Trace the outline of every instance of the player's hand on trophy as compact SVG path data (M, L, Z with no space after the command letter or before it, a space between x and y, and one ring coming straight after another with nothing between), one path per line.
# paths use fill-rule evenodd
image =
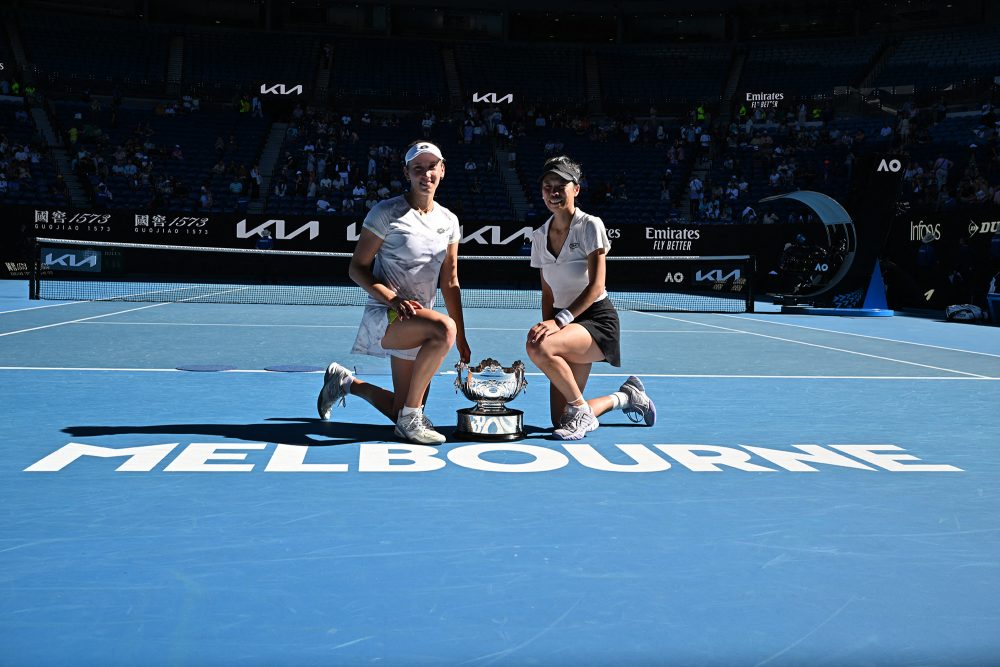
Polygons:
M558 325L555 320L549 319L538 323L531 328L528 333L528 342L537 344L544 340L548 336L554 334L560 330Z

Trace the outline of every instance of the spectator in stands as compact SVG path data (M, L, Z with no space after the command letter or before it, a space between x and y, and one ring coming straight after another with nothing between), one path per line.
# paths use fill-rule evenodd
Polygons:
M699 207L702 203L704 186L701 180L694 175L689 182L689 189L690 211L691 217L694 218L698 215Z
M324 196L320 196L316 202L316 211L319 213L332 213L333 209L330 203Z
M213 196L210 190L206 186L202 186L201 189L199 199L200 206L202 210L211 210L214 204Z
M109 207L113 199L113 195L105 183L102 182L98 184L95 194L96 204L104 208Z
M249 173L250 195L250 199L255 201L259 198L262 181L261 175L259 171L259 167L256 163L251 169Z
M637 377L631 377L612 395L586 400L584 394L593 363L605 361L616 367L620 367L620 330L617 312L605 290L606 254L611 247L603 221L576 208L582 173L579 165L564 155L545 161L540 185L543 202L552 215L531 237L531 266L539 269L542 292L542 320L528 331L526 346L528 355L550 380L550 414L556 439L579 440L599 426L598 416L615 409L622 409L635 421L643 420L648 427L655 423L655 408Z
M243 191L243 185L239 178L234 176L231 181L228 187L230 193L240 195Z
M270 250L274 248L274 241L270 229L263 229L260 233L260 235L255 244L256 249L261 250Z
M279 198L285 198L287 195L288 186L286 181L284 178L280 178L275 184L274 189L274 195Z
M65 200L66 202L70 202L70 195L68 187L62 175L58 174L51 188L51 193L55 196Z
M392 392L356 379L350 371L335 362L328 367L317 403L320 418L328 419L333 407L350 393L362 397L396 424L395 433L409 441L422 444L440 444L446 440L423 415L423 406L431 380L454 344L463 362L470 362L471 351L466 340L458 277L458 243L462 237L457 217L433 199L446 171L440 148L424 140L410 145L404 159L404 172L410 184L409 193L380 203L367 214L350 266L350 277L370 295L352 352L377 356L390 355L393 381ZM447 316L432 309L439 286L448 311ZM430 236L416 230L442 229Z
M933 164L933 170L938 189L941 189L947 185L949 174L949 170L954 166L954 162L945 157L943 153L939 153L938 157Z

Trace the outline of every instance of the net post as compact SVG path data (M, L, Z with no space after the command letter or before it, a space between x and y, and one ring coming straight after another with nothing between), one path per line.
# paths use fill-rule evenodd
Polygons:
M754 284L756 281L757 264L755 255L748 255L748 279L746 287L746 312L751 313L755 312L754 289Z
M29 300L39 300L39 295L40 249L40 245L36 238L31 239L31 256L29 260Z

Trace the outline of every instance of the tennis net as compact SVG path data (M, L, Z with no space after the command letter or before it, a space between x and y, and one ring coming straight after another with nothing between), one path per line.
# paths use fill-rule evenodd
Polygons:
M37 238L29 292L32 299L320 305L363 305L368 295L347 278L351 254L96 242ZM625 257L611 255L607 259L607 289L619 309L686 312L741 312L753 310L753 256ZM460 256L459 270L463 307L540 308L539 275L525 256Z

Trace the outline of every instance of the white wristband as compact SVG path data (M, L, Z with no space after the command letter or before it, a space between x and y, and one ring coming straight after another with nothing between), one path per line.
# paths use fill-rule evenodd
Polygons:
M563 309L554 316L554 319L560 329L565 327L575 319L571 311L567 309Z

